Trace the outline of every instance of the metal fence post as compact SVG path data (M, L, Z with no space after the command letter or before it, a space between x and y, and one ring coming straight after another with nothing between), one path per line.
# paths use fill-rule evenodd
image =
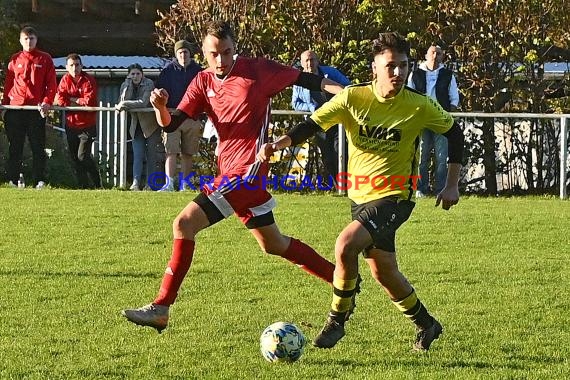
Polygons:
M119 168L119 188L126 188L126 179L127 157L127 117L128 113L125 111L120 111L120 140L119 145L120 149Z
M567 192L567 175L568 167L567 163L568 155L568 142L567 117L561 117L560 122L561 127L560 136L560 199L566 199L568 195Z
M112 152L111 145L111 133L112 119L113 113L107 109L105 112L106 123L105 124L105 143L102 141L100 146L105 148L101 150L103 150L105 154L105 158L108 166L110 166L112 157L114 159ZM107 181L112 183L116 185L114 174L115 168L106 167ZM110 103L107 103L107 108L111 107Z

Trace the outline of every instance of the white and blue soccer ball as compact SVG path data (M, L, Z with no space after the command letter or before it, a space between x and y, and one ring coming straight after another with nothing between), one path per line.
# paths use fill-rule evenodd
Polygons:
M303 333L295 324L287 322L277 322L268 326L261 335L260 340L260 349L263 356L268 362L294 362L298 360L303 353L304 348L306 344L306 339Z

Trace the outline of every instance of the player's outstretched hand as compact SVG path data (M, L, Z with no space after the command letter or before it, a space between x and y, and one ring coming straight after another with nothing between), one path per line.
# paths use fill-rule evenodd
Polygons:
M150 101L151 105L155 108L159 108L166 107L166 106L169 96L168 92L164 89L159 89L155 88L151 93L150 97Z
M273 154L275 152L274 145L270 143L264 143L260 148L256 156L257 160L263 162L267 161Z
M437 195L435 207L438 207L441 202L443 210L449 210L452 206L457 204L459 201L459 191L456 185L455 187L446 187Z

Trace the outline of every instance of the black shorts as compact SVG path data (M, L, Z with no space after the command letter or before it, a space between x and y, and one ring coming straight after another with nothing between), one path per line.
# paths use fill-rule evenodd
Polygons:
M352 219L358 221L365 227L372 237L373 245L365 249L364 254L365 258L368 250L372 248L376 248L390 252L395 252L395 232L410 216L415 204L414 202L407 200L402 200L397 197L392 196L360 204L352 203L351 207L352 215Z

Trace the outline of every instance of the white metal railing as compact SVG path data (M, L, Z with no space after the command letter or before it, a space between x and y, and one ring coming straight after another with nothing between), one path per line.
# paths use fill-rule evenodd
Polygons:
M568 162L568 135L567 122L570 118L570 114L543 114L521 113L494 113L472 112L455 112L451 114L456 118L469 119L475 120L480 119L516 119L520 120L539 119L550 119L559 120L560 126L560 135L559 139L560 155L559 159L560 179L559 194L561 199L565 199L568 198L567 185L569 165Z
M104 161L109 167L105 174L107 182L122 188L126 187L127 171L127 112L123 111L119 112L115 110L114 106L109 103L105 106L101 103L96 107L68 107L52 106L50 110L57 111L62 111L61 117L59 121L60 125L53 124L53 113L48 118L48 123L52 128L65 133L65 111L86 111L98 113L97 122L97 137L92 147L92 153L99 162ZM37 106L4 106L0 105L0 111L7 110L38 110ZM140 109L141 112L147 112L152 111L152 108Z
M561 137L560 135L560 198L565 200L568 196L567 189L566 181L567 183L568 161L568 136L567 123L570 117L560 118Z
M452 115L456 118L467 120L473 120L489 118L506 119L518 119L522 120L535 119L550 119L559 120L560 124L560 156L559 160L560 176L559 180L560 182L559 190L560 198L564 199L568 198L567 186L569 166L568 159L568 121L570 118L570 114L541 114L519 113L489 113L467 112L453 112ZM343 127L339 124L339 166L339 171L346 171L344 154L345 150L343 145L345 144L345 139L340 137L346 135ZM310 112L280 110L271 112L276 115L310 115ZM339 193L344 193L347 191L339 190Z
M120 188L126 187L127 171L127 111L115 111L114 105L108 104L104 107L101 103L99 107L61 107L55 106L51 109L58 111L87 111L98 112L97 125L97 139L93 147L93 154L101 159L105 159L109 167L107 181ZM560 126L560 156L559 160L560 166L560 199L568 198L567 186L569 165L568 164L568 121L570 114L541 114L519 113L489 113L467 112L455 112L451 114L457 118L477 120L488 118L513 119L527 120L532 119L552 119L559 120ZM311 113L289 110L272 110L273 115L308 115ZM342 144L339 148L339 171L346 171L344 154L344 148ZM38 110L33 106L0 106L0 111L5 109ZM65 118L64 113L61 118L62 126L52 126L57 129L63 130L65 126ZM143 108L135 112L153 112L153 108ZM344 129L339 124L339 136L344 136ZM339 137L339 145L344 143L344 139Z

